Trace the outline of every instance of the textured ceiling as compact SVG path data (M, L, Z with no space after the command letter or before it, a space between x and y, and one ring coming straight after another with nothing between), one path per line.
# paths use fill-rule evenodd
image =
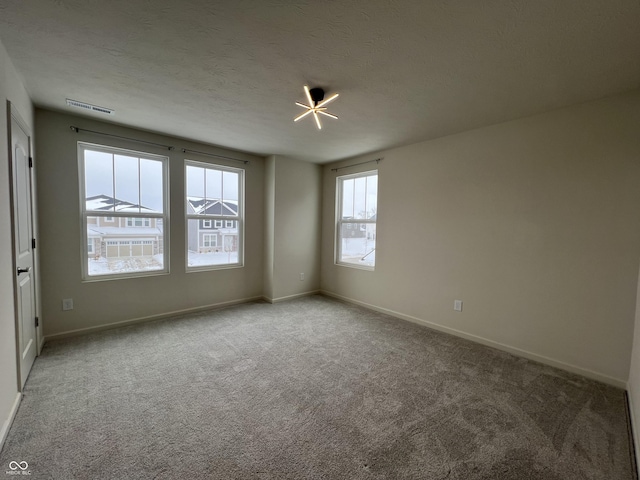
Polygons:
M282 154L320 163L467 130L640 87L640 0L463 0L451 1L401 0L322 1L312 0L179 0L1 0L0 5L0 38L37 106L84 114L65 105L65 97L115 109L114 117L91 116L113 122L264 155ZM341 119L323 118L323 130L318 132L311 117L293 124L293 118L302 111L293 102L306 100L301 86L305 84L341 94L329 109Z

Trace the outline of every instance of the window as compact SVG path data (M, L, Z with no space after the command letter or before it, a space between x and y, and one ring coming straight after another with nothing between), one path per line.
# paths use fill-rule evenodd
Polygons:
M204 270L221 268L238 267L243 266L243 256L244 170L223 166L185 160L186 198L185 197L187 241L187 271ZM216 233L202 233L200 225L203 229L206 222L213 223L215 229L226 228Z
M168 157L78 142L78 150L81 187L82 243L86 249L83 253L83 280L109 279L163 273L168 273L167 242L168 209L167 178ZM107 226L103 224L108 221L114 224Z
M341 265L356 266L373 270L375 263L376 239L377 205L377 190L378 176L377 170L351 175L337 177L336 254L336 263Z
M217 235L213 234L204 234L203 237L203 245L205 248L208 247L217 247Z
M149 227L151 224L151 219L149 218L127 218L127 226L130 227Z
M203 228L211 228L212 222L211 220L203 220Z

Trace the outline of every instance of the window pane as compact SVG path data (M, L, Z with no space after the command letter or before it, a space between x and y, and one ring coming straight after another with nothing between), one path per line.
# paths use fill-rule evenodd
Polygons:
M198 267L202 266L239 264L238 248L239 242L237 229L226 229L223 231L212 231L211 229L203 230L203 220L193 219L187 220L188 236L188 250L187 254L189 267ZM218 221L215 222L217 227Z
M378 179L377 175L366 177L367 183L366 211L367 214L365 218L370 219L376 219L377 213L377 189Z
M222 194L223 202L222 215L230 215L234 216L238 214L238 205L239 183L239 177L238 173L225 171L223 173L223 190Z
M187 213L201 213L205 205L204 199L205 197L205 192L204 188L205 184L205 169L203 168L191 166L186 166L186 181L187 209Z
M206 198L212 200L220 200L222 197L222 172L218 170L210 169L206 169Z
M164 269L164 259L163 222L156 218L134 219L129 218L119 227L114 227L113 222L107 223L105 217L88 216L87 221L87 237L93 239L93 251L88 251L88 276L105 275L114 275L127 273L144 272ZM133 223L143 225L136 228L124 226ZM135 236L132 237L132 229Z
M356 265L373 267L375 263L376 233L376 224L369 224L343 223L341 226L340 239L340 256L339 261Z
M163 192L162 163L161 161L146 159L140 159L140 196L141 206L144 207L143 211L150 211L162 213L164 209L163 198Z
M138 158L120 155L114 155L115 194L116 204L115 211L140 212L139 202L140 200L139 183L139 163Z
M114 211L113 198L113 155L108 153L85 150L84 160L85 184L86 209L90 211Z
M365 202L366 198L366 177L355 178L354 189L354 218L366 218L366 206Z
M347 179L342 182L342 218L346 219L350 218L354 218L354 201L353 197L354 193L354 179Z

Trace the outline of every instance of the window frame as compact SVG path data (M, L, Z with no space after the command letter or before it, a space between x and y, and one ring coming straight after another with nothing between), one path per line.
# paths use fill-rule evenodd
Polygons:
M169 195L169 157L161 155L103 144L95 144L87 142L77 141L77 150L79 181L80 211L81 241L82 248L80 249L82 270L81 275L82 282L89 282L104 281L153 276L170 274L169 219L169 208L170 204ZM162 213L99 211L92 211L86 209L85 150L100 152L115 155L123 155L162 162L162 190L163 196ZM150 224L152 218L162 220L163 264L163 269L122 272L111 274L89 275L89 256L96 255L88 253L88 243L89 239L87 223L88 217L100 217L105 219L109 218L113 222L117 222L120 228L130 228L127 221L122 222L118 219L136 218L147 219ZM110 240L105 240L105 244L109 244Z
M355 231L362 231L362 225L373 225L377 225L377 195L376 198L376 220L354 218L342 218L343 206L343 187L345 180L361 178L375 175L379 179L379 171L376 169L351 174L336 176L336 183L335 224L334 247L334 265L341 266L370 271L374 271L376 266L375 261L373 265L360 265L353 263L342 261L342 239L341 234L344 225L347 229L351 229L355 226ZM377 248L377 233L376 235L376 250ZM367 227L365 226L365 233Z
M216 163L211 163L204 161L185 159L183 172L184 176L184 193L185 231L185 268L187 273L220 270L238 268L244 268L245 218L245 177L246 173L245 169ZM238 205L236 216L224 215L202 214L188 214L187 176L187 166L207 169L231 172L238 174ZM226 221L232 221L236 222L238 239L237 243L238 247L238 263L189 266L189 220L198 220L198 226L200 220L213 220L213 231L224 227ZM218 245L214 248L224 248L224 239L222 245ZM198 245L199 247L200 238L198 238Z

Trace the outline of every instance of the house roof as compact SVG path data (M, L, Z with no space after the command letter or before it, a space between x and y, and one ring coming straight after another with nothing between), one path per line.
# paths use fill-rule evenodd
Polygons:
M89 211L116 212L147 213L161 213L147 207L118 199L103 194L86 198L86 210Z
M465 131L639 88L640 84L640 2L636 0L543 0L475 1L373 0L362 2L327 2L267 0L184 0L77 2L42 0L7 0L0 3L0 38L35 105L265 156L273 153L321 163ZM325 88L326 94L341 93L328 109L340 119L323 118L323 131L318 131L310 115L295 124L292 119L303 111L295 102L306 102L303 85ZM115 109L115 116L108 116L65 105L66 98Z
M205 199L198 197L187 197L188 209L188 213L199 214L217 215L226 216L226 215L233 216L237 215L238 209L238 205L236 201L216 199Z

